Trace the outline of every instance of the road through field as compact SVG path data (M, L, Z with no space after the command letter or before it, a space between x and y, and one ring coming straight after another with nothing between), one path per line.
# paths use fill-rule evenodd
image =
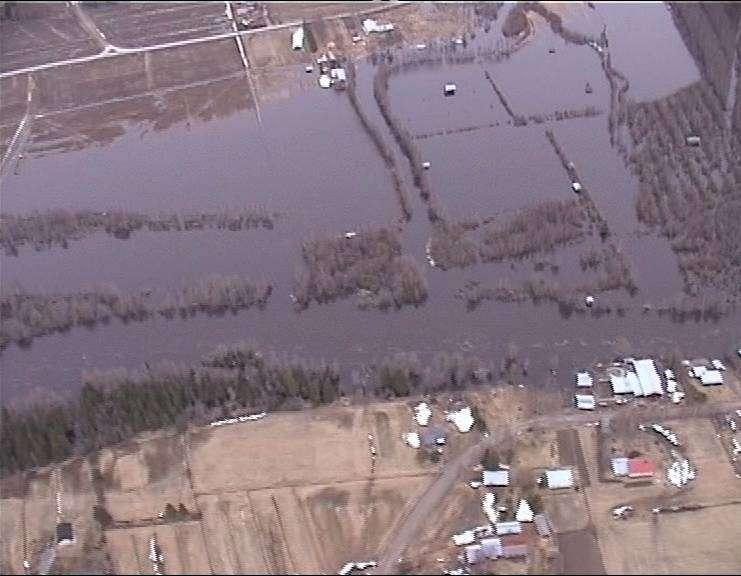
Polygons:
M454 460L446 465L442 472L426 491L409 514L403 521L398 530L389 541L388 545L378 563L377 574L390 574L395 573L399 559L410 542L415 539L421 526L432 512L445 498L450 491L464 469L478 463L485 449L494 444L491 436L480 441L466 450Z
M294 22L272 25L257 29L235 32L235 31L173 42L140 47L127 48L111 45L103 35L102 39L107 43L105 50L98 54L42 64L25 68L0 73L0 78L7 78L39 71L124 55L160 50L225 39L238 37L292 27L301 26L303 21ZM363 16L409 4L411 3L407 1L398 1L363 11L355 12L348 12L324 18L325 21L335 20L353 16ZM87 26L86 30L90 31Z

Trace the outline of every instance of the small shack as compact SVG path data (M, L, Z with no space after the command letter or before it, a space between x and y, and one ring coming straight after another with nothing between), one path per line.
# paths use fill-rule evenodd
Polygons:
M502 555L502 546L500 538L496 538L486 538L481 540L482 553L486 557L490 559L496 559Z
M624 457L616 457L611 460L611 466L613 475L617 477L627 476L629 471L628 462L628 458Z
M304 28L299 26L292 34L292 50L297 51L303 49L304 37Z
M522 531L522 527L520 521L508 521L506 522L499 522L495 524L495 530L497 536L520 534Z
M446 444L446 436L445 432L442 428L438 427L433 427L426 429L422 432L421 437L422 444L429 447L435 445L440 446Z
M717 370L705 370L700 377L701 384L704 386L715 385L719 385L723 384L723 377L721 371Z
M594 395L587 395L575 394L575 403L577 408L581 410L594 410L596 405Z
M368 35L372 33L383 33L390 32L394 30L394 25L390 23L379 24L378 22L372 19L365 19L362 23L362 27L364 32Z
M71 523L67 522L59 522L56 527L56 538L57 544L63 545L70 544L74 542L74 538L73 529Z
M449 83L444 85L444 95L446 96L450 96L455 95L457 90L457 86L453 83Z
M593 379L589 372L585 371L583 372L578 372L576 375L576 387L593 387Z

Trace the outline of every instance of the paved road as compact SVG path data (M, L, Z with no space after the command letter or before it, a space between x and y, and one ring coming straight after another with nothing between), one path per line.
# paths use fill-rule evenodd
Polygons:
M154 51L238 37L242 37L269 31L294 27L302 25L304 21L296 21L291 23L276 24L257 29L235 32L228 32L220 34L142 47L129 48L111 45L103 35L108 47L98 54L42 64L25 68L0 73L0 78L7 78L39 71L115 57L123 55ZM334 20L352 16L364 16L402 6L412 3L408 1L397 1L392 3L383 3L383 5L359 12L348 12L328 17L323 20Z
M485 438L469 448L454 460L447 464L439 477L433 482L395 532L389 539L385 549L380 553L376 574L395 574L398 569L398 560L407 548L416 538L428 521L430 516L445 498L460 477L463 470L479 462L485 448L495 445L497 434L495 430L490 438ZM623 409L634 411L631 415L648 421L692 417L706 417L721 413L726 413L741 408L741 402L736 400L719 403L684 406L650 406L635 408L624 405ZM542 416L519 423L511 430L516 433L529 429L540 429L582 425L599 420L608 421L628 412L610 412L602 416L597 412L577 412Z

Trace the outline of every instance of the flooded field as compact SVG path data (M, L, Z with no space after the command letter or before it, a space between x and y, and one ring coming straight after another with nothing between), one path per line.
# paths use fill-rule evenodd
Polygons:
M735 305L736 294L681 263L670 226L681 227L684 208L652 221L638 216L642 174L658 174L672 186L671 163L652 168L653 156L629 161L640 139L627 111L669 98L692 85L705 85L708 94L738 89L739 57L718 71L708 58L697 64L697 51L726 37L709 37L689 12L680 31L670 10L658 4L639 9L613 5L553 7L567 32L558 33L540 13L528 12L529 28L516 40L502 38L503 16L466 34L464 43L430 36L422 50L407 40L373 46L373 56L356 61L357 98L398 166L411 217L405 220L391 172L343 91L321 90L302 64L310 55L290 53L287 30L281 30L282 53L264 45L256 70L245 71L233 39L134 54L1 79L0 130L3 139L2 214L20 215L53 209L159 213L236 211L256 206L282 214L272 229L135 232L126 240L101 231L43 250L20 245L17 255L0 255L2 292L21 287L30 294L72 294L109 282L125 293L177 287L213 274L236 274L271 283L274 291L265 308L213 316L106 323L38 336L30 345L9 344L0 353L3 404L75 397L84 370L140 367L162 359L193 365L220 344L250 339L261 349L337 361L349 381L354 370L399 352L416 352L426 359L441 351L468 353L497 363L513 345L529 360L532 385L559 386L570 380L572 368L596 359L632 352L732 353L741 343L741 314ZM292 300L305 264L305 242L386 227L399 232L401 257L422 271L427 293L422 304L384 311L363 305L364 290L298 311ZM543 202L576 202L585 215L579 233L548 248L497 258L485 258L487 232ZM169 22L134 35L146 14L143 7L118 16L113 6L99 7L90 14L120 45L139 46L228 31L221 9L197 9L181 4L173 13L193 29L186 33L159 9L153 18ZM739 171L739 98L728 98L730 123L701 135L719 149L717 167L710 152L693 162L709 171L693 183L718 182L701 209L711 218L722 205L741 202L735 178ZM558 296L508 301L493 297L469 308L459 294L470 281L493 290L506 281L513 290L533 281L558 286ZM435 226L465 223L452 249L465 244L474 256L465 266L430 266L426 249ZM418 157L431 164L421 178L379 109L373 81L384 59L389 68L388 103ZM676 322L656 310L680 298L701 310L711 296L725 307L713 320ZM581 265L591 251L620 262L620 284L597 283L608 264ZM739 246L717 248L731 284ZM621 93L602 58L609 45L612 67L628 81ZM583 297L591 289L608 311L584 310ZM16 131L25 114L27 91L34 110L23 131ZM273 8L277 20L290 21L295 15L286 8ZM573 176L577 173L586 194L573 193ZM456 95L444 97L444 84L456 83ZM37 63L18 58L8 70ZM565 158L561 158L545 131L550 131Z

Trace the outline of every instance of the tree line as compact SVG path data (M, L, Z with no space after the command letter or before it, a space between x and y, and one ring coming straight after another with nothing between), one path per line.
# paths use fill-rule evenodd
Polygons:
M206 423L258 411L295 410L334 402L337 398L357 391L342 383L340 369L336 363L263 353L248 341L220 346L194 366L160 362L135 371L122 369L84 372L82 390L76 400L50 406L37 405L23 409L3 407L0 420L0 468L3 474L39 467L125 441L144 431ZM370 385L359 391L373 397L390 398L459 389L492 381L493 365L473 357L465 357L460 354L439 353L429 362L424 362L414 353L399 353L372 365Z
M115 318L124 322L143 321L158 315L168 318L178 316L187 318L199 313L218 315L250 308L256 306L262 309L266 306L272 291L272 285L265 282L256 282L237 276L211 275L176 291L167 291L158 298L148 289L126 295L111 284L101 284L91 290L68 294L36 294L27 292L21 288L11 289L0 295L0 350L10 343L28 345L36 337L56 332L64 332L75 326L91 327Z
M18 256L18 247L25 245L33 246L37 250L49 249L53 246L68 247L70 241L81 239L96 232L103 232L120 239L127 239L136 231L145 230L156 232L184 231L210 229L235 231L259 228L272 229L280 215L261 208L256 207L233 211L227 210L216 213L190 213L186 214L166 213L153 215L119 210L105 211L55 209L23 215L0 214L0 244L8 255Z
M339 372L335 364L297 359L265 358L242 344L229 349L220 349L196 367L165 362L150 366L141 371L114 370L105 372L95 371L83 374L83 386L78 398L65 404L50 406L36 406L23 410L2 408L0 447L0 466L4 474L44 465L129 439L139 432L173 426L182 426L190 422L202 423L252 410L275 410L292 400L300 404L315 405L332 402L338 396Z

